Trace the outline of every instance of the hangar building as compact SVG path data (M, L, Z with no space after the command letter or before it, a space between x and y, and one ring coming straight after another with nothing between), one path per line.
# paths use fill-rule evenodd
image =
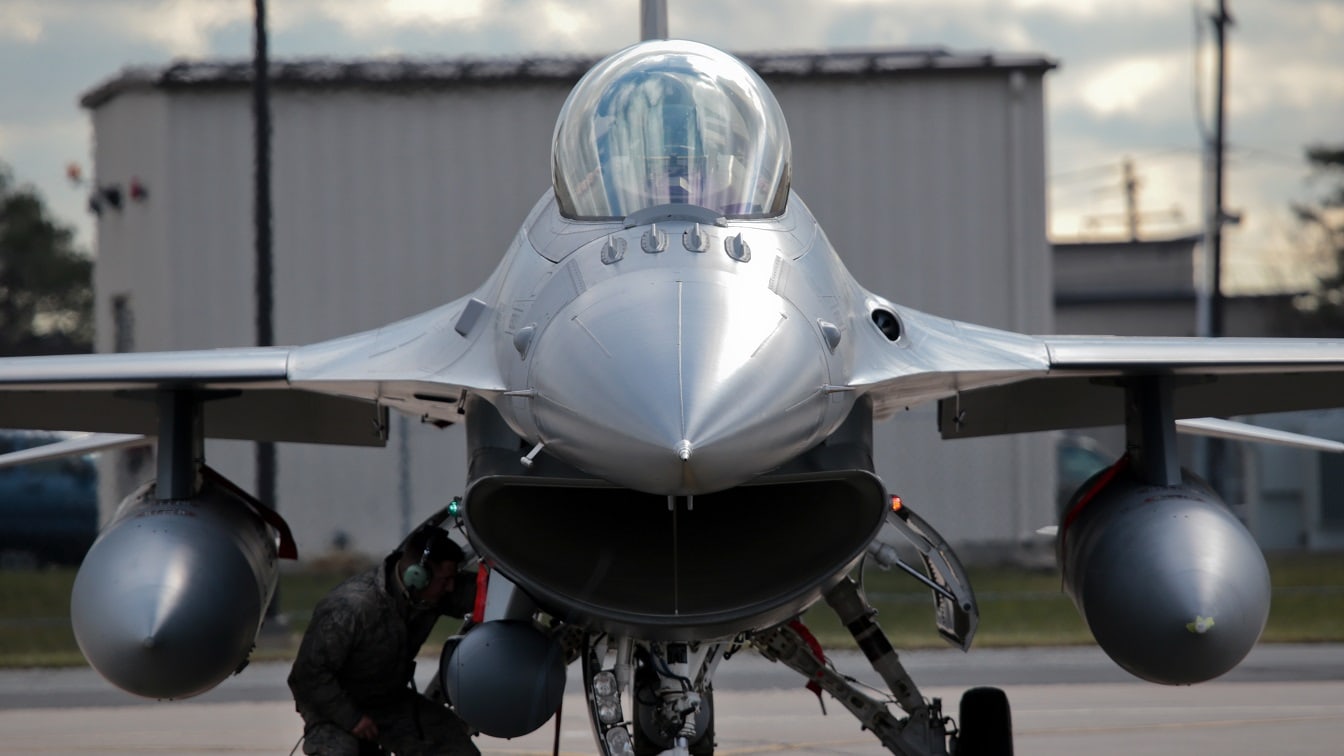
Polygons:
M551 133L569 88L597 60L572 58L273 62L271 72L276 344L299 344L369 329L450 301L473 290L493 269L530 207L549 188ZM934 314L1027 332L1052 331L1052 287L1045 200L1044 76L1055 64L1039 56L956 53L934 48L741 56L773 87L787 117L793 144L793 186L814 212L851 271L869 290ZM103 206L97 226L96 305L98 351L132 351L248 345L254 340L253 160L249 62L181 62L162 67L127 69L87 93L81 102L93 115L96 183L123 190L120 207ZM279 449L278 507L294 528L302 554L319 554L343 533L355 550L381 552L464 487L464 441L460 429L439 430L395 415L386 450L286 445ZM913 410L877 426L877 468L885 481L956 544L1018 548L1054 517L1053 441L1047 436L940 442L932 408ZM105 516L129 487L153 475L145 455L130 453L104 464L102 499ZM206 452L210 464L250 489L254 474L250 444L211 441Z

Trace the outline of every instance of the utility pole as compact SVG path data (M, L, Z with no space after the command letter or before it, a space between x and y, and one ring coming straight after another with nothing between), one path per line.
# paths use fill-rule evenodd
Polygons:
M254 132L254 254L255 258L256 342L258 346L274 346L271 192L271 127L269 101L269 66L265 0L254 0L254 42L252 104ZM256 442L256 497L268 507L276 508L276 451L274 442ZM279 590L278 586L266 611L266 622L274 621L278 616Z
M1132 157L1126 156L1121 163L1122 179L1119 188L1123 194L1124 210L1119 213L1102 213L1085 216L1088 229L1112 225L1117 222L1123 223L1130 242L1136 242L1140 240L1142 224L1146 220L1181 222L1184 216L1179 206L1173 205L1169 210L1153 210L1145 211L1140 209L1139 195L1143 182L1137 173L1135 162ZM1104 189L1107 193L1111 192L1115 187L1109 185Z
M1135 175L1133 161L1128 155L1124 160L1122 165L1123 173L1123 186L1125 195L1126 211L1126 220L1130 241L1138 241L1139 235L1139 215L1137 207L1137 197L1138 181Z
M640 37L641 41L668 39L668 21L666 0L641 0L640 7Z
M1208 231L1211 262L1211 291L1208 335L1218 337L1224 335L1224 301L1221 284L1222 256L1223 252L1222 231L1227 215L1224 209L1224 168L1226 108L1225 103L1226 59L1226 29L1233 23L1226 6L1226 0L1219 0L1217 13L1211 17L1214 26L1217 50L1215 101L1215 122L1212 149L1213 178L1210 227Z
M1210 17L1214 27L1216 44L1216 78L1214 100L1215 120L1212 144L1208 146L1213 175L1206 233L1209 258L1209 276L1207 283L1209 289L1207 317L1200 317L1201 336L1221 337L1225 335L1224 304L1221 282L1223 243L1222 230L1227 218L1224 208L1224 190L1226 43L1226 32L1232 21L1226 6L1226 0L1218 0L1217 12ZM1206 479L1227 501L1229 494L1225 472L1227 456L1227 444L1218 439L1207 439L1205 448L1204 471Z

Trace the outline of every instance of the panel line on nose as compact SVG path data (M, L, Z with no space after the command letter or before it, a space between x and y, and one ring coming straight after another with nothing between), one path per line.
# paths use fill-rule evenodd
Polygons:
M680 409L681 438L686 439L686 408L684 378L684 361L683 346L684 342L683 319L683 307L684 281L677 280L677 354L678 390Z
M606 357L611 358L612 354L601 341L586 324L582 321L578 315L571 318L572 322L579 326L599 347L603 352Z
M784 313L780 313L774 328L766 335L753 351L749 358L754 358L780 329L784 324L788 316Z

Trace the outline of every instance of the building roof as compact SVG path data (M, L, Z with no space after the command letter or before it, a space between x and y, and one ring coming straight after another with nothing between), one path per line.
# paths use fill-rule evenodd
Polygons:
M1052 244L1055 297L1056 306L1110 302L1151 302L1182 301L1193 297L1195 290L1194 250L1203 235L1196 233L1164 238L1058 243Z
M279 88L355 88L376 86L382 89L405 89L487 83L575 82L601 58L594 56L533 56L521 57L425 59L396 58L356 60L326 59L272 60L269 67L272 86ZM988 70L1023 70L1042 74L1058 65L1054 60L1036 54L954 53L941 47L819 52L742 54L738 56L767 80L818 78L869 78L925 72L982 72ZM176 61L164 66L130 66L86 93L79 102L86 108L95 109L123 92L152 89L235 88L251 84L252 66L251 60L224 60L220 61Z
M1129 250L1186 250L1203 241L1203 232L1190 232L1176 235L1135 239L1124 238L1062 241L1051 241L1051 247L1056 252L1088 254L1101 254Z

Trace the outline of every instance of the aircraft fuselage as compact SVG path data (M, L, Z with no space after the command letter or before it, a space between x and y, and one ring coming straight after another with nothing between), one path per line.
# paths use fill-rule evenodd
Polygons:
M795 198L781 219L726 221L696 207L668 207L666 213L645 223L574 221L563 218L549 194L536 207L514 242L500 289L495 344L507 390L495 406L520 436L576 468L640 492L684 496L720 491L745 482L792 459L832 434L855 403L853 393L843 389L854 356L850 341L853 283L807 208Z

